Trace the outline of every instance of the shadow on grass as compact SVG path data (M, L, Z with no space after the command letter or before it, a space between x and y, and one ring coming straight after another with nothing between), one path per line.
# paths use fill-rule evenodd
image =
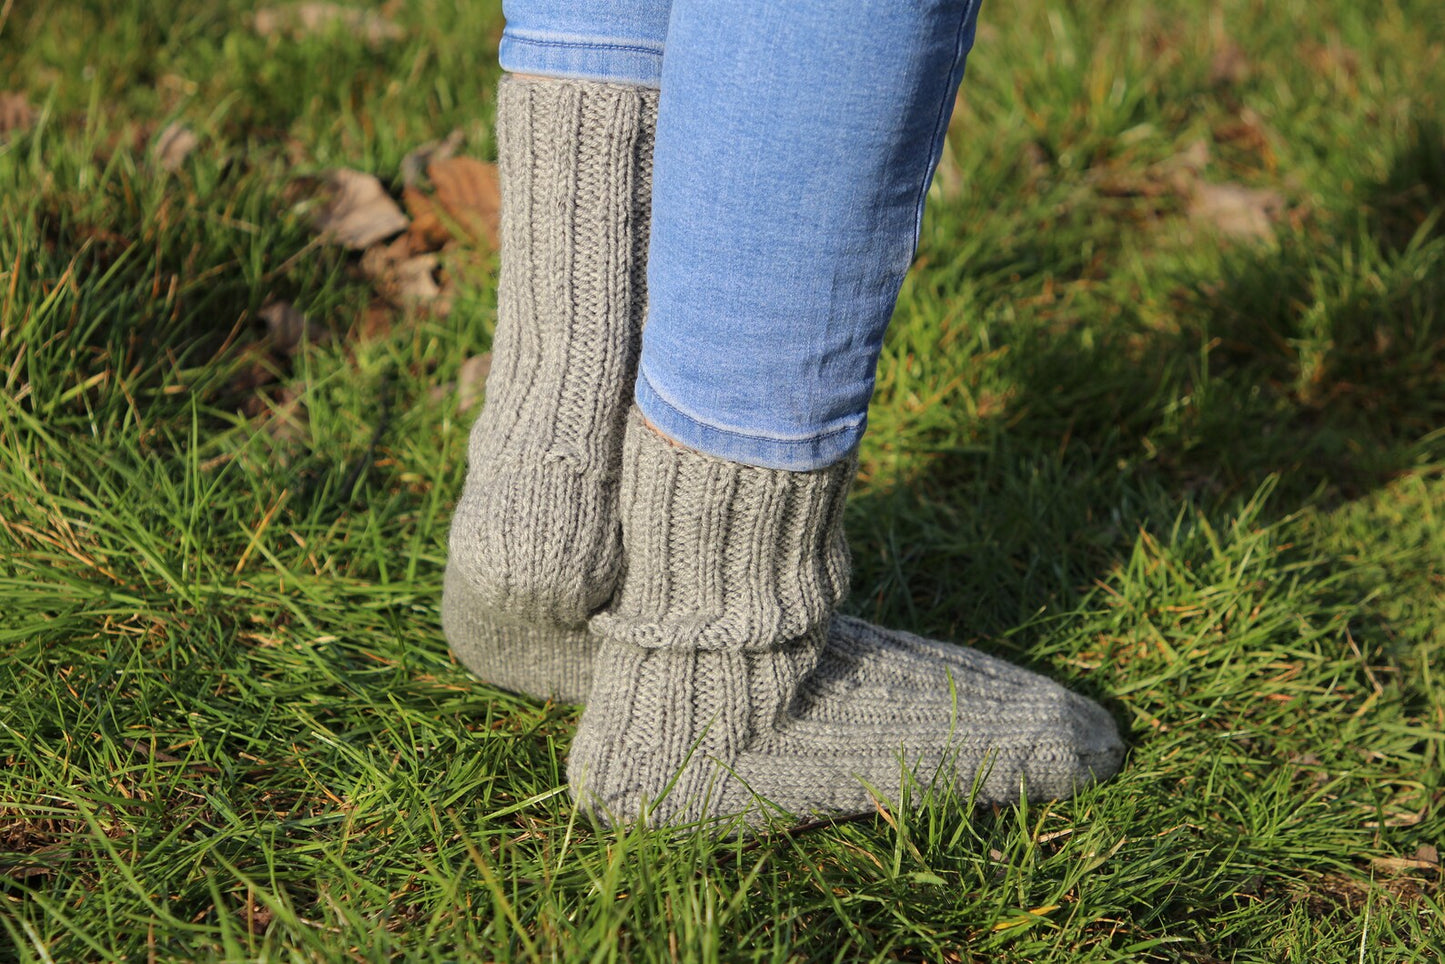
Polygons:
M1173 281L1169 324L1150 323L1123 305L1119 324L1026 332L1001 357L1019 391L988 421L979 450L933 453L904 482L863 493L850 510L857 571L853 608L867 617L961 642L1008 633L1045 611L1065 610L1126 561L1140 531L1166 532L1187 505L1226 523L1264 487L1272 488L1261 523L1284 518L1306 507L1330 508L1357 499L1445 453L1445 243L1445 140L1438 125L1422 122L1399 148L1389 176L1363 194L1361 208L1328 220L1340 233L1309 225L1272 247L1245 247L1226 252L1222 271L1207 278L1182 272ZM1025 651L1005 654L1027 662Z

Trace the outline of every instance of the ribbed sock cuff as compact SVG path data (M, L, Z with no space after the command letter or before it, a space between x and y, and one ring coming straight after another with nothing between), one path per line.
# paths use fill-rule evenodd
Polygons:
M499 318L485 412L479 424L483 446L517 457L563 457L592 466L615 463L638 359L646 297L646 262L651 206L651 165L658 93L627 85L504 77L498 91L498 164L502 187L501 238L502 254L498 293Z
M626 568L613 604L594 620L594 630L613 639L641 646L728 650L772 649L820 630L847 592L849 561L841 520L857 462L851 456L823 470L800 472L759 468L710 456L675 445L647 427L639 412L632 410L624 443L620 498Z

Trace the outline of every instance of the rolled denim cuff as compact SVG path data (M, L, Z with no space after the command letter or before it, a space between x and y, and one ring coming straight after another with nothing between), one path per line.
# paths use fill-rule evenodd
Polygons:
M828 467L849 456L857 447L866 429L867 412L806 434L798 434L729 427L711 423L685 411L658 391L643 370L639 372L635 390L635 403L652 427L679 444L705 454L758 467L796 471L811 471Z
M503 33L499 49L499 60L503 69L513 73L635 85L656 89L660 86L663 45L639 39L603 37L541 32L508 26Z

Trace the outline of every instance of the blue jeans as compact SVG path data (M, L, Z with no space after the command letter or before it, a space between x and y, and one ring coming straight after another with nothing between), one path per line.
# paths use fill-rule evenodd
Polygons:
M805 470L829 466L855 449L864 431L882 339L915 249L927 187L937 162L976 23L977 0L505 0L501 63L507 71L660 87L648 273L648 313L635 397L642 412L664 435L701 452L763 467Z

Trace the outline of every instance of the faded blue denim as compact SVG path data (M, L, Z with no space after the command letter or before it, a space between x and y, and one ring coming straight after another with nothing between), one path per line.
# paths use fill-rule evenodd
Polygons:
M690 448L753 465L798 470L821 468L849 454L864 432L882 339L917 242L924 201L975 32L976 0L509 0L500 61L509 71L660 86L648 276L649 307L635 397L643 413L660 431Z

